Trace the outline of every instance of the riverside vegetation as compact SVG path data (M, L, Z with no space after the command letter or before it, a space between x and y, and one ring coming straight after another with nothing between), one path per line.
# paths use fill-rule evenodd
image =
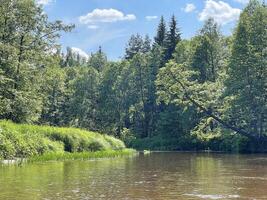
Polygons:
M75 25L65 25L60 21L50 22L43 9L32 0L1 0L0 9L0 119L12 121L16 123L35 124L48 126L17 125L6 121L1 121L0 146L1 157L31 156L48 152L75 152L96 150L119 149L124 148L123 143L111 137L71 128L55 128L47 126L73 127L105 133L123 140L127 146L139 149L164 150L202 150L206 149L237 152L265 152L267 145L267 96L267 8L263 1L251 0L242 12L233 34L228 36L223 35L218 24L212 19L208 19L193 38L183 39L175 17L172 17L168 27L162 16L154 38L144 37L138 34L131 36L125 50L125 56L119 61L109 61L101 47L87 59L69 47L64 55L57 41L61 32L70 32Z
M122 155L130 155L133 151L125 148L125 146L123 142L110 136L74 128L60 128L45 126L41 126L21 124L20 125L7 121L0 121L0 158L8 159L19 158L30 158L30 161L60 160L69 159L86 159L91 158L114 157Z

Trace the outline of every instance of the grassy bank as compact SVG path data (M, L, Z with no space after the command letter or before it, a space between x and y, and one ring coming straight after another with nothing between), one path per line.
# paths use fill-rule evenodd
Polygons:
M120 150L108 150L92 152L79 152L71 153L67 152L59 153L47 153L40 156L34 156L28 159L28 162L36 162L51 161L55 161L74 160L87 160L91 159L108 158L112 158L126 156L130 156L135 154L136 152L135 150L131 149L124 149Z
M0 121L0 159L26 158L44 155L45 158L53 155L57 157L66 158L70 157L70 153L74 153L72 158L79 157L84 157L108 155L115 155L119 153L125 153L125 146L122 141L110 136L74 128L61 128L46 126L41 126L22 124L16 124L9 121ZM97 151L100 153L91 153Z

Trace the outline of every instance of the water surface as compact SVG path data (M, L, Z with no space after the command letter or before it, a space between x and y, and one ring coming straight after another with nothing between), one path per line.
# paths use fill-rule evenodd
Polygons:
M88 200L165 200L207 200L211 199L234 200L238 199L251 200L267 200L267 155L239 155L192 153L153 153L149 155L142 155L132 158L107 159L95 161L78 161L56 162L27 164L22 166L0 166L0 200L63 200L67 199Z

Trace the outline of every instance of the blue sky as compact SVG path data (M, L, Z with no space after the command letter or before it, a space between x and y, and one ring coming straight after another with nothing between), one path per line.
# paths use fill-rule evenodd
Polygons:
M107 54L109 59L115 60L123 56L125 46L131 34L139 33L142 35L148 34L153 39L161 14L168 21L173 13L177 18L178 22L183 38L189 38L196 34L203 24L204 20L209 17L214 17L217 22L221 25L222 32L229 35L233 30L241 10L244 7L247 0L157 0L37 0L38 3L43 5L46 13L48 14L50 20L54 20L58 19L68 23L73 23L77 26L71 33L63 34L60 41L64 49L68 46L80 49L88 54L97 50L100 45Z

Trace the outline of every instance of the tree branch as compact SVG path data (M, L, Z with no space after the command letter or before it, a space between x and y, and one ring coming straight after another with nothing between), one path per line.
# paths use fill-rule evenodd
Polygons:
M246 131L241 128L230 125L228 122L226 122L222 119L214 114L209 110L192 98L188 92L186 86L178 79L175 76L171 70L169 70L170 74L175 81L181 86L184 92L185 96L192 104L196 106L201 110L207 115L215 120L224 126L224 127L234 131L240 134L249 138L256 138L256 136L252 133ZM261 138L263 138L267 139L265 136L261 136Z

